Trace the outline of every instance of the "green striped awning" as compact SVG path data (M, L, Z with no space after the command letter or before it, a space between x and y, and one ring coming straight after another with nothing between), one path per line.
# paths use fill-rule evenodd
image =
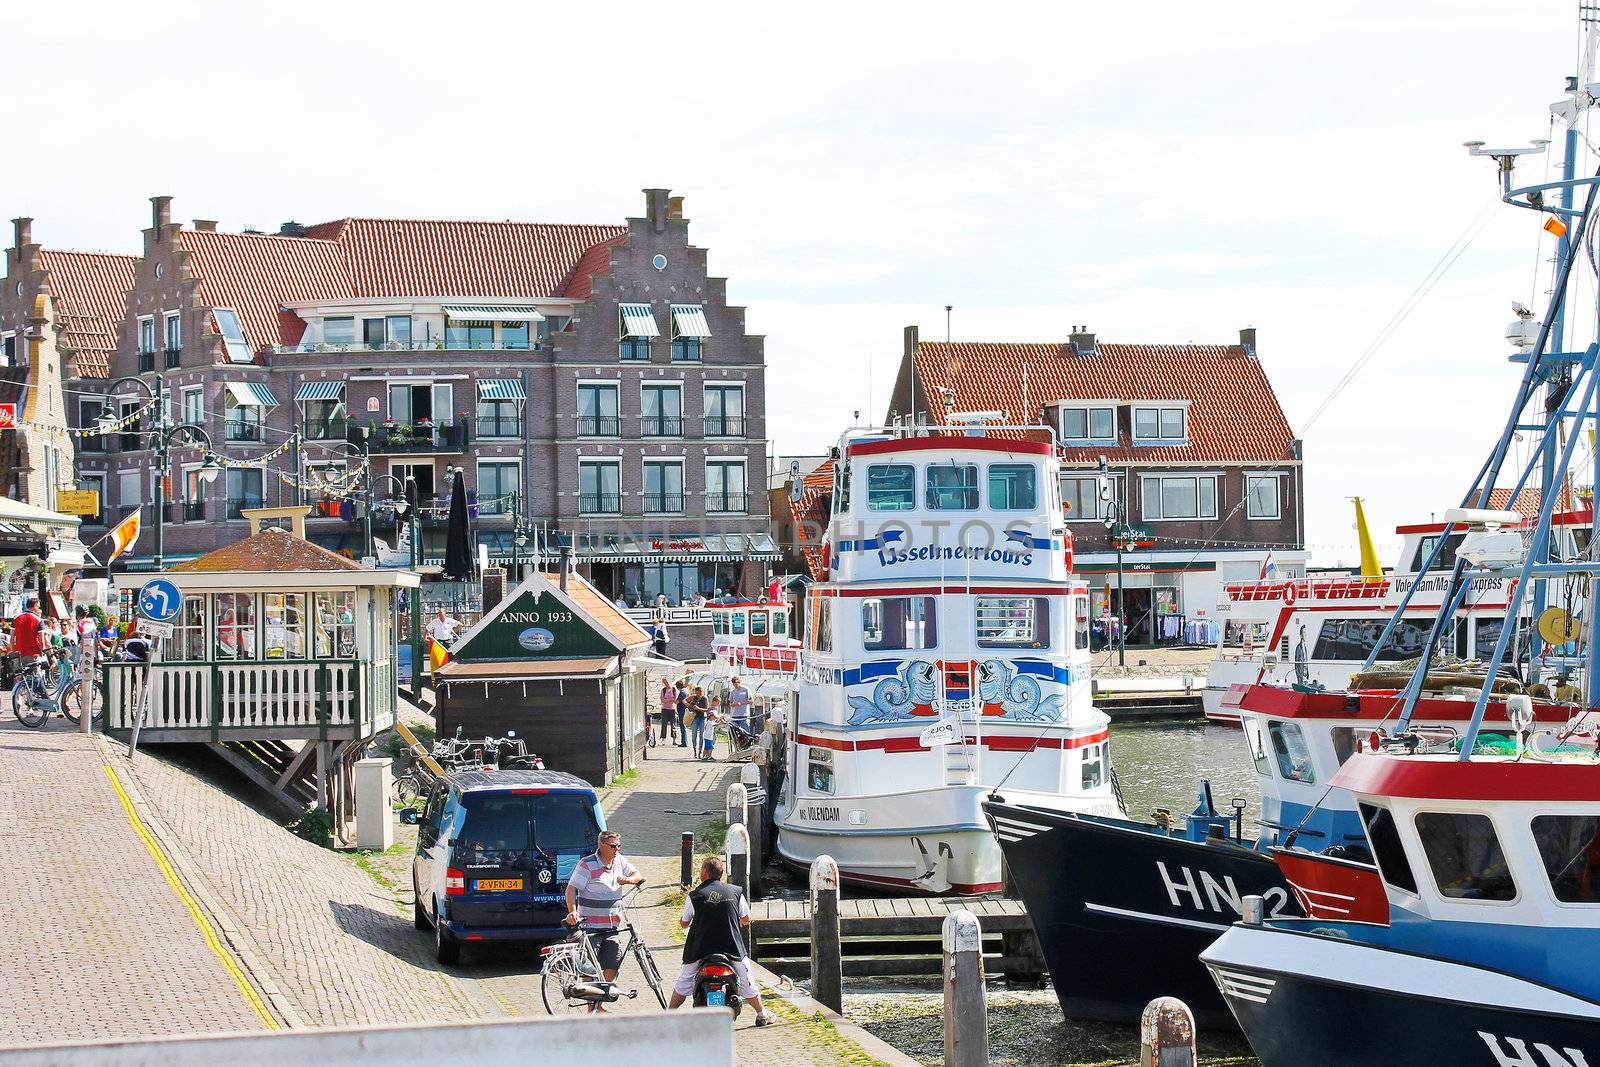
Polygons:
M269 387L262 383L248 382L227 382L227 390L237 405L245 406L276 407L279 402Z
M527 399L522 384L519 379L478 379L477 384L479 398L483 400L506 400L521 401Z
M659 330L650 304L639 304L625 303L618 305L619 309L623 337L634 337L651 338L659 336Z
M545 317L535 308L527 306L487 305L445 305L443 310L447 318L470 320L529 321L543 321Z
M295 402L343 400L345 392L345 383L333 381L306 381L299 385L295 395Z
M706 338L712 336L702 305L672 304L671 309L675 336L682 338Z

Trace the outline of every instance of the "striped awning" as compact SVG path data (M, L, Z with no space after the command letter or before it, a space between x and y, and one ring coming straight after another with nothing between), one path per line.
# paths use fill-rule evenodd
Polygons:
M622 336L651 338L659 336L659 330L650 304L618 304L621 320Z
M535 308L526 306L486 305L449 305L442 307L446 317L452 319L477 320L521 321L543 321L545 316Z
M477 384L479 398L483 400L506 400L521 401L527 399L521 381L517 379L478 379Z
M227 382L227 390L237 405L242 406L275 407L279 402L269 387L261 383L245 382Z
M332 381L306 381L299 385L294 398L296 402L342 400L345 393L345 383Z
M712 336L702 305L672 304L671 308L675 337L706 338Z

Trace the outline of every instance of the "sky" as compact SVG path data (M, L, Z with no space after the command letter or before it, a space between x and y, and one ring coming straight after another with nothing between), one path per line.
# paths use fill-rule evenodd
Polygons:
M685 197L692 235L766 344L770 446L778 455L823 452L855 418L882 418L908 323L942 340L948 303L957 341L1064 341L1069 325L1086 324L1105 342L1232 343L1247 324L1305 454L1307 541L1315 564L1355 561L1350 496L1361 495L1382 551L1395 549L1394 525L1425 520L1458 502L1504 421L1518 372L1502 335L1515 299L1543 308L1553 247L1534 213L1496 205L1493 163L1468 157L1462 141L1518 146L1550 134L1548 109L1577 65L1580 37L1572 0L1275 3L753 3L437 4L281 0L271 5L59 1L0 7L4 76L14 98L0 179L0 213L35 217L35 239L51 247L136 251L152 194L174 195L174 218L217 218L225 230L354 215L610 223L643 212L642 188L664 186ZM1313 422L1342 376L1365 355L1365 368ZM1520 168L1541 180L1552 162L1531 155Z

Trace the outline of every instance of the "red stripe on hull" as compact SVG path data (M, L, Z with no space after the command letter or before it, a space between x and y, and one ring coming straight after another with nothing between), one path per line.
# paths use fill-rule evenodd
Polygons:
M1109 737L1109 730L1093 734L1068 737L1032 737L1009 735L986 735L981 740L973 735L965 736L965 743L978 744L995 751L1030 751L1036 749L1070 750L1106 741ZM922 744L919 737L906 735L853 741L809 734L797 734L795 743L841 751L883 751L892 753L930 751L929 747Z

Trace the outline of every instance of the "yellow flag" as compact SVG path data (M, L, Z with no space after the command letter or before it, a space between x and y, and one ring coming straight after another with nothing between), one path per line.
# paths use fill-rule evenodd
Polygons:
M1361 497L1353 497L1361 561L1360 576L1365 581L1373 581L1383 579L1383 570L1378 558L1364 514Z
M113 543L113 550L107 561L108 565L133 546L139 537L140 529L140 511L136 509L108 533Z

